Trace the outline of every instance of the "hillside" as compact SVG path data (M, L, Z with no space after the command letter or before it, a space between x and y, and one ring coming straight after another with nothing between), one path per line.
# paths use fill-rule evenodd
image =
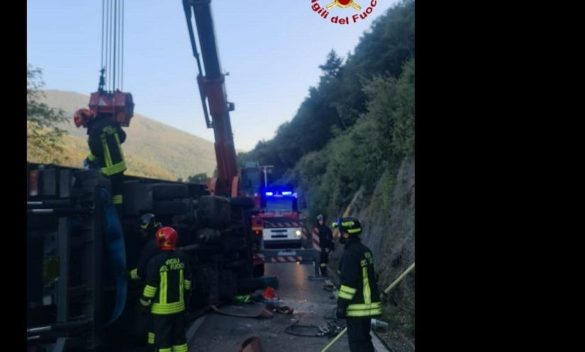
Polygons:
M190 176L200 173L207 173L208 177L213 174L216 164L214 148L213 143L198 137L153 120L136 112L129 127L125 128L127 139L123 146L128 166L127 174L173 180L180 178L186 179ZM71 118L59 126L68 132L63 139L63 152L57 156L50 156L38 153L34 146L28 145L27 160L35 162L49 162L54 158L58 164L76 167L80 167L89 150L87 146L86 129L75 127ZM76 109L88 106L89 96L77 93L55 90L45 90L44 102L51 107L63 109L71 117ZM137 103L136 110L141 108Z

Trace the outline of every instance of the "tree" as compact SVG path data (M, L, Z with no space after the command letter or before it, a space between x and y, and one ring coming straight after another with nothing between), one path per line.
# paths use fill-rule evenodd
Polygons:
M202 184L207 183L208 179L207 174L205 173L200 173L195 175L187 177L187 183L189 183Z
M42 70L39 68L34 68L29 64L27 68L27 135L29 148L33 148L36 154L50 155L53 162L57 159L58 152L62 151L61 143L63 134L67 132L57 127L58 123L66 120L65 112L61 109L52 108L40 101L45 94L39 89L45 85L42 79Z
M341 67L342 63L343 60L338 56L334 50L331 50L328 54L327 59L325 64L321 65L319 65L319 67L324 73L326 77L335 77L339 71Z

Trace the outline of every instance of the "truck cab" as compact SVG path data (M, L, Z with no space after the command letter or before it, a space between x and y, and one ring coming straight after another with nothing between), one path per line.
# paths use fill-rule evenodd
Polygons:
M298 209L298 203L297 196L292 187L284 186L265 188L261 191L261 211L259 215L261 220L263 248L300 248L302 244L303 227Z

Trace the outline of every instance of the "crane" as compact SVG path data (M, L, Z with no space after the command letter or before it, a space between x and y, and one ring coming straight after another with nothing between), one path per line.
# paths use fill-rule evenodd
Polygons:
M209 185L210 192L216 195L236 197L238 193L239 177L231 124L229 112L234 110L234 103L228 102L225 86L225 76L221 71L217 49L210 7L211 0L183 0L183 4L192 50L197 63L198 73L197 80L207 128L213 128L215 140L215 150L217 162L217 177L212 179ZM203 62L203 71L194 32L192 20L195 20Z

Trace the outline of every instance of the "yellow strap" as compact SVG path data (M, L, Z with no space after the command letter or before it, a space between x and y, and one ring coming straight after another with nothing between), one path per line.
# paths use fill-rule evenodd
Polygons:
M102 173L107 176L111 176L111 175L125 171L127 168L124 160L114 165L108 166L101 168Z
M130 276L132 280L138 280L140 278L137 271L137 268L130 270Z

